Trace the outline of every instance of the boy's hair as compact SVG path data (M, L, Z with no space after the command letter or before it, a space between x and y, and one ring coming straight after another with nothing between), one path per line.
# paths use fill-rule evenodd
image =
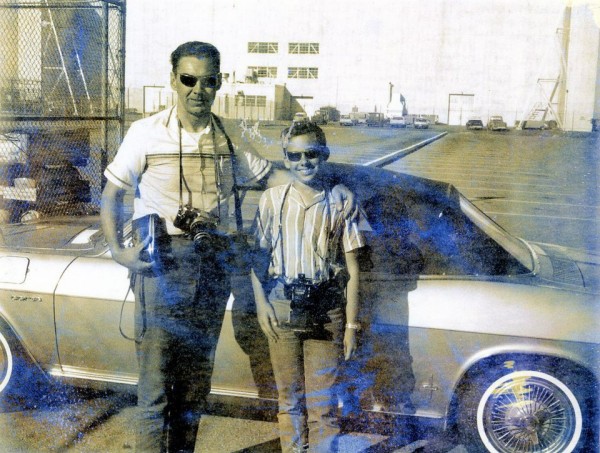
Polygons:
M314 133L316 137L318 145L322 152L324 160L327 160L329 156L329 149L327 145L325 134L321 128L316 123L308 121L302 122L293 122L292 125L286 128L281 132L282 146L284 153L286 152L290 139L293 137Z
M213 62L217 69L220 69L220 53L216 47L212 44L198 41L190 41L180 45L171 53L170 60L173 73L176 73L178 64L182 57L193 56L199 58L208 58Z

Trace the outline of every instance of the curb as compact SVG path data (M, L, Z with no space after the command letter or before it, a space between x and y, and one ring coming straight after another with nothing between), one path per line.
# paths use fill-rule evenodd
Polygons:
M449 132L445 131L444 132L406 148L396 151L384 156L363 164L365 166L381 167L391 163L394 161L399 159L445 136Z

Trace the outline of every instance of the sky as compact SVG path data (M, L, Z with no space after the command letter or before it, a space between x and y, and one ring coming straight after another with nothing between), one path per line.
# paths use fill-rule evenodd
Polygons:
M190 40L210 41L222 51L222 71L242 73L248 64L247 41L321 42L322 57L328 63L318 77L328 83L327 93L320 93L323 101L337 106L343 112L358 104L362 111L387 103L390 83L414 106L429 112L446 108L448 92L477 92L481 102L493 106L496 98L504 109L517 110L538 78L556 77L558 58L556 50L556 30L561 26L566 0L355 0L176 0L127 0L126 57L126 86L169 85L169 54L178 44ZM600 24L600 0L593 0L596 23ZM442 76L445 84L437 83Z

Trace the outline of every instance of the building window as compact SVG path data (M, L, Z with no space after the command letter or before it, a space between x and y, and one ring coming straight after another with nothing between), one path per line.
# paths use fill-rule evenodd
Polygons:
M318 68L314 67L288 67L288 78L293 79L318 79Z
M274 54L278 53L278 42L248 42L248 53L267 54Z
M255 66L249 66L248 69L253 71L256 75L257 77L270 78L277 78L277 67Z
M288 43L288 52L291 54L319 54L319 43Z
M266 101L266 96L252 95L241 95L237 94L235 98L235 103L237 106L252 107L266 107L267 102Z

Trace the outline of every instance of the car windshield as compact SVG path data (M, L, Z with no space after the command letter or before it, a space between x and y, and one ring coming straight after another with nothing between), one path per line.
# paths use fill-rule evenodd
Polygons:
M407 188L386 186L377 194L369 194L367 201L361 202L368 225L365 233L373 254L379 257L386 256L380 269L373 269L374 272L386 272L395 259L399 273L410 275L435 275L510 276L530 274L534 268L533 254L525 242L513 237L469 202L450 185L426 183L418 191L410 188L416 183L409 180Z

